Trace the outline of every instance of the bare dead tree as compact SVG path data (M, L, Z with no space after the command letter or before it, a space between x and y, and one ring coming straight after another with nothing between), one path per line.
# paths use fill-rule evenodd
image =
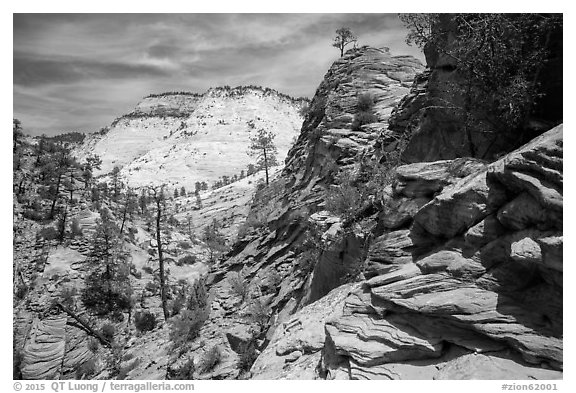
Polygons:
M159 265L160 291L162 307L165 321L169 319L169 313L167 303L166 285L165 268L164 263L162 238L161 229L163 211L165 214L165 206L164 185L160 186L149 186L148 191L154 202L156 209L156 236Z

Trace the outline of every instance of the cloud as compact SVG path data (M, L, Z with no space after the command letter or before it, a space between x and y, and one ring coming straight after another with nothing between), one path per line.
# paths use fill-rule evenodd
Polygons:
M29 86L48 84L69 84L88 79L106 79L110 80L119 79L149 77L154 77L166 75L166 72L159 67L145 64L135 64L115 62L95 61L91 61L73 58L37 58L15 54L14 57L14 82L16 85Z
M131 110L144 95L173 90L205 91L209 87L224 85L259 84L296 96L312 96L330 65L338 56L338 51L330 46L334 32L340 26L349 26L359 38L359 45L389 46L394 54L412 54L424 60L420 51L404 43L405 31L397 17L389 14L14 14L14 114L21 119L25 128L35 133L54 133L70 130L93 131L105 126L116 117Z

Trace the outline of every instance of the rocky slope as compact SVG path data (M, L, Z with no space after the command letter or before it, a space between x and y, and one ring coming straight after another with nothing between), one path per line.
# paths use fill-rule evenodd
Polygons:
M408 213L408 222L399 226L386 221L386 231L372 241L366 262L366 281L337 288L324 298L296 313L289 322L276 329L270 344L252 368L255 378L300 377L304 364L312 362L317 370L308 377L358 379L552 379L562 378L562 147L563 133L561 125L492 164L465 159L399 166L397 178L389 190L395 203L406 205L422 197L429 202ZM290 354L297 352L298 361L289 365Z
M212 319L225 321L229 329L219 343L240 353L238 343L256 341L262 351L249 371L252 378L271 379L475 379L551 379L562 378L562 125L492 163L472 158L422 162L397 167L390 181L383 183L376 194L368 197L351 220L326 212L326 192L334 181L334 171L348 171L361 179L363 161L383 160L402 147L402 133L388 129L387 118L421 67L416 61L371 48L359 48L335 62L316 93L298 141L289 154L281 177L255 198L250 215L263 211L264 224L237 243L229 258L214 268L209 280L214 298ZM227 276L240 269L250 287L253 301L265 301L271 312L264 329L256 330L241 317L249 312L250 300L240 303L229 291ZM374 96L375 122L351 130L356 112L356 97L368 90Z
M391 114L399 104L410 113L409 103L418 106L413 85L425 94L424 66L411 57L391 55L387 50L363 47L349 51L332 65L312 100L297 141L289 151L284 169L267 187L260 187L253 197L243 191L250 188L250 178L204 195L202 209L189 211L194 201L181 197L171 201L180 222L191 212L200 230L214 215L229 220L228 236L233 237L244 215L248 216L230 252L209 268L201 263L179 266L170 262L171 278L192 281L206 273L211 317L182 352L171 347L166 323L149 332L138 336L127 320L115 324L125 353L121 365L126 379L171 379L185 370L195 379L562 379L563 359L563 228L563 130L561 124L495 161L423 153L408 164L398 165L398 157L411 141L405 130L389 126ZM22 372L30 378L73 377L74 367L91 357L86 334L70 321L63 328L62 315L46 305L63 285L79 286L84 273L81 267L88 248L82 238L49 250L41 263L42 245L33 241L34 228L19 228L24 235L16 246L15 277L39 278L29 301L15 303L16 342L23 350ZM132 286L142 301L136 307L161 315L158 297L145 288L153 276L143 270L154 263L154 242L143 221L131 224L126 242L141 278L131 277ZM329 197L343 189L342 176L346 174L361 195L341 215L336 213ZM168 260L190 252L201 261L206 257L203 246L184 250L177 245L166 252ZM176 116L186 101L194 108L203 97L175 98L164 110ZM89 233L96 216L80 206L71 213ZM207 372L200 367L207 351L218 346L221 359ZM361 112L367 112L359 97L370 95L369 115L358 125ZM232 279L239 274L247 292L240 296ZM173 244L188 238L177 228L171 228ZM157 111L156 96L140 110ZM96 358L104 364L108 350L99 347ZM96 378L110 378L109 368L102 366ZM249 213L241 204L251 199Z
M250 136L262 127L275 132L279 163L283 161L302 123L299 111L307 101L303 99L294 99L270 89L256 87L213 88L203 94L181 93L170 93L148 96L137 105L134 111L115 120L110 127L88 137L81 148L77 149L76 154L80 159L89 154L98 154L102 159L102 170L96 174L106 174L116 166L122 168L121 174L131 186L137 187L149 184L168 184L170 188L183 186L192 190L196 181L211 183L219 177L237 175L255 160L246 154Z

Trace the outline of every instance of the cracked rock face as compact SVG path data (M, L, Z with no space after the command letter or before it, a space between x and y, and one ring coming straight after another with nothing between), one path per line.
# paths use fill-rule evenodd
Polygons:
M399 167L397 183L404 184L390 197L400 200L428 197L429 201L411 216L412 224L409 229L397 230L390 229L372 242L368 257L373 274L371 278L354 286L334 289L327 297L297 312L293 318L302 326L302 331L318 332L323 325L325 340L320 350L317 339L290 367L290 375L298 375L297 365L315 361L320 353L314 378L358 379L562 379L563 357L562 305L562 152L563 126L558 126L492 164L478 164L461 175L433 176L447 166L445 161ZM291 340L292 332L278 328L271 343L271 348ZM310 314L309 308L326 299L331 302L331 313ZM404 193L410 182L419 182L424 185L408 189L433 189L438 194ZM285 355L266 350L259 361L270 364ZM258 366L253 371L256 378L265 375ZM417 245L426 245L428 251L418 250Z

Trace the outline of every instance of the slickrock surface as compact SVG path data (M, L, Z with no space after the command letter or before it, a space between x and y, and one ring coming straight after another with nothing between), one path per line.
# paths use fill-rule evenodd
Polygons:
M37 319L33 323L24 346L21 371L24 379L57 379L60 375L60 369L65 350L65 333L66 317L57 317L41 320Z
M446 161L399 167L397 184L419 182L440 193L417 211L409 229L388 232L372 242L368 258L377 274L349 292L339 287L326 296L331 299L339 295L341 300L331 308L338 311L327 320L322 316L305 321L310 330L321 322L324 326L326 336L316 378L387 379L499 379L554 379L562 377L562 215L562 126L558 126L526 145L489 165L478 164L464 177L443 175L443 184L433 183L431 174L446 166ZM290 332L277 328L271 347L290 338ZM516 209L514 204L528 199L532 209ZM268 349L264 352L267 365L274 362L274 352ZM396 187L396 198L405 198L406 187ZM305 308L295 314L293 320L304 320ZM259 367L254 367L255 378L265 375ZM423 193L411 193L412 198L421 198ZM426 252L419 251L418 246L432 249Z

